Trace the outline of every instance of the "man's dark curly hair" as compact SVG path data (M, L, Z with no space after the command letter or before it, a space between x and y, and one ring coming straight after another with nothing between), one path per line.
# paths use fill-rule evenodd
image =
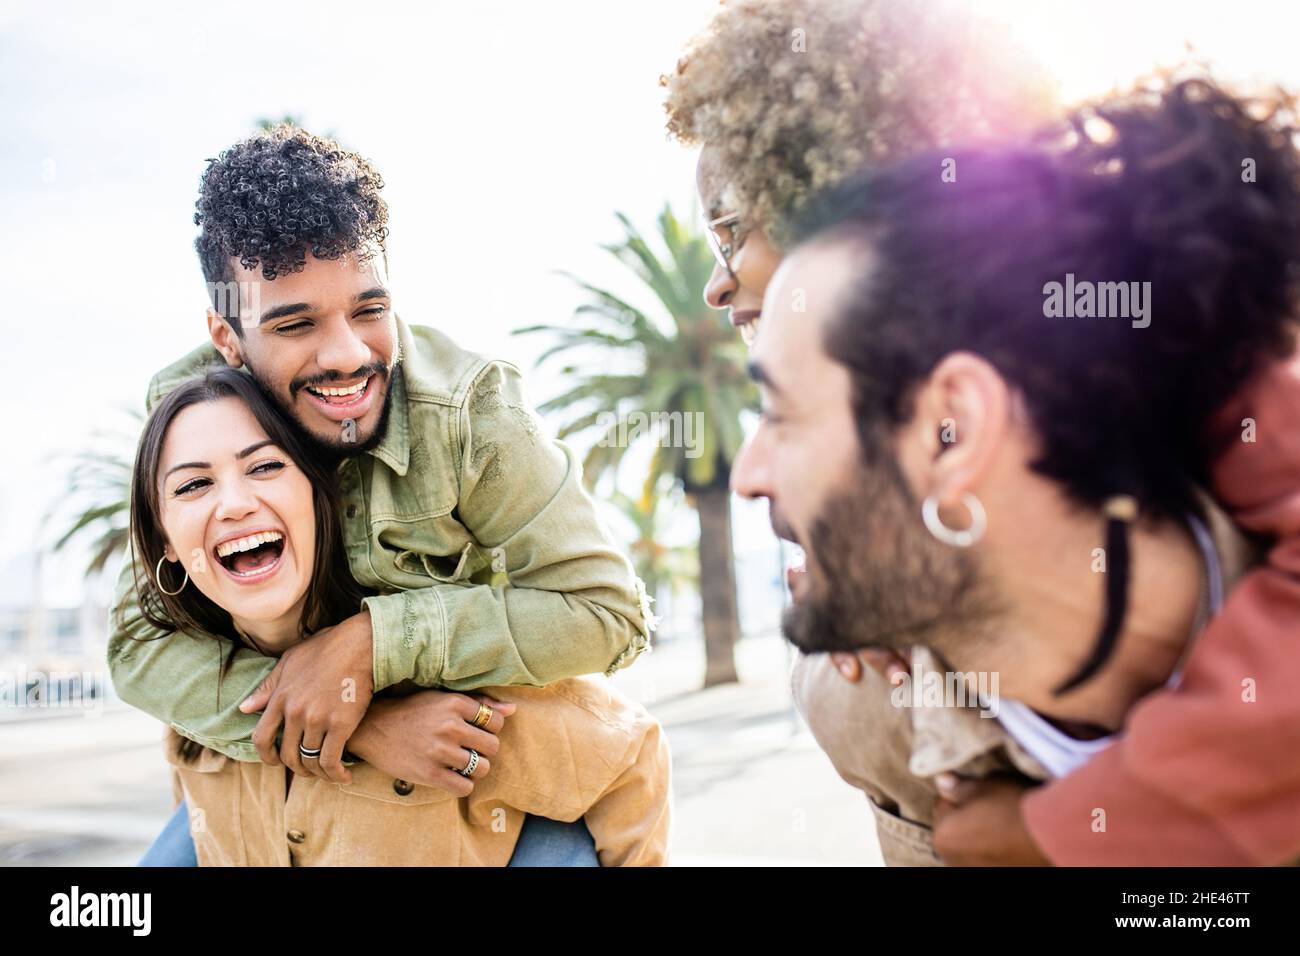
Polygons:
M1294 143L1294 113L1288 96L1245 101L1200 75L1192 79L1160 79L1072 114L1065 130L1008 148L931 154L876 171L821 197L795 230L797 239L835 235L860 241L865 248L862 275L825 328L823 348L852 374L854 410L864 450L880 449L878 435L910 418L914 389L947 353L964 349L983 356L1023 395L1041 446L1034 470L1060 482L1076 504L1098 508L1112 495L1132 495L1148 515L1174 518L1195 509L1193 485L1206 483L1213 454L1206 431L1208 421L1265 358L1284 356L1293 345L1300 250L1300 163ZM1046 317L1045 284L1062 283L1069 272L1080 282L1150 282L1149 327L1137 328L1126 318ZM955 159L955 182L941 176L948 157Z
M194 222L202 228L195 242L205 278L213 292L214 307L223 312L237 332L242 333L237 306L213 286L233 281L232 258L250 270L260 265L264 279L302 270L308 253L319 259L336 259L356 251L366 256L385 251L388 209L380 195L383 179L368 161L336 143L289 124L280 124L238 143L211 160L202 177Z

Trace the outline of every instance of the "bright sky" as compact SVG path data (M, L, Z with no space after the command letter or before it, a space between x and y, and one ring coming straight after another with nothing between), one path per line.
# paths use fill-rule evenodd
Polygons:
M5 467L0 470L0 561L30 548L40 533L38 517L59 483L49 456L79 445L121 405L140 403L150 374L198 343L203 333L203 286L192 249L194 198L204 159L252 131L257 118L292 114L369 156L383 173L392 214L390 258L399 313L410 321L438 325L469 347L514 360L528 371L543 342L507 336L519 324L565 321L579 297L553 270L564 268L600 283L627 283L621 271L596 244L618 238L613 210L625 210L648 231L665 198L686 215L693 192L693 156L665 138L658 78L716 7L712 0L459 4L366 3L68 4L6 1L0 9L0 211L0 293L7 304L0 366L8 395ZM1093 93L1180 53L1187 39L1235 75L1300 83L1300 16L1288 3L981 0L980 8L1006 19L1058 74L1068 97ZM762 517L741 521L739 549L770 534ZM558 383L537 376L532 397L549 397Z

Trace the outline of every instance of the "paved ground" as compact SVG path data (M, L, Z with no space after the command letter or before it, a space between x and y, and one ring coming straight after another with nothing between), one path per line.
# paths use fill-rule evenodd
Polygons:
M698 642L665 645L615 677L617 684L652 710L667 728L674 758L674 808L673 865L879 865L879 853L864 796L840 781L791 707L788 686L789 652L778 636L745 639L736 650L741 683L698 691L704 661ZM0 865L133 865L164 822L171 808L169 777L160 753L160 724L138 712L120 705L103 712L0 722Z

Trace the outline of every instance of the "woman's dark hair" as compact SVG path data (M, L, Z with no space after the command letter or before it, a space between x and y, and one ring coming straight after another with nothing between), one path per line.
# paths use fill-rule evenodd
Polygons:
M169 632L165 640L177 632L233 642L221 671L223 677L233 660L234 644L241 642L230 615L191 585L172 595L160 590L154 574L167 545L161 522L159 469L163 444L176 417L187 407L229 398L243 402L270 439L298 466L311 483L316 536L313 568L308 587L301 625L304 635L335 624L358 611L365 592L353 579L346 561L337 514L339 497L336 474L329 465L312 456L296 433L248 375L228 367L216 367L178 386L161 400L147 420L138 445L131 485L130 534L135 560L133 564L134 584L142 618L152 626ZM165 579L165 587L172 591L183 580L174 567L164 563L161 574L175 576L177 580ZM198 745L183 748L188 760L199 751ZM217 560L211 555L204 555L205 562Z
M985 357L1023 395L1041 444L1033 469L1059 482L1076 504L1099 510L1116 495L1130 496L1152 518L1198 513L1194 488L1207 483L1212 455L1207 422L1264 359L1284 355L1293 347L1300 234L1300 166L1295 145L1293 103L1285 94L1247 102L1201 76L1184 80L1161 79L1071 114L1065 127L1014 147L926 155L864 175L818 199L795 229L798 240L839 237L863 245L863 272L824 331L824 349L852 376L854 409L864 453L878 447L880 431L909 419L915 389L946 353L966 349ZM1048 284L1068 282L1150 283L1145 328L1123 317L1047 317ZM1123 615L1126 584L1110 592L1112 640ZM1126 583L1126 570L1111 562L1112 576Z

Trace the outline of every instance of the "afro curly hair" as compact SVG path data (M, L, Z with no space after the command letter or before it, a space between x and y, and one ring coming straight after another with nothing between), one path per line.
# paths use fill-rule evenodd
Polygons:
M934 5L919 7L889 0L726 0L710 24L688 44L673 73L661 76L669 134L686 144L710 146L729 185L726 210L764 227L778 245L785 246L783 225L812 194L843 180L858 168L945 145L998 138L1030 131L1052 115L1057 95L1048 74L1016 47L1005 30L995 24Z
M203 175L194 220L201 228L195 244L215 308L224 314L237 333L242 334L237 304L219 291L234 279L232 259L251 270L260 265L265 280L303 269L308 252L318 259L337 259L354 252L365 258L385 252L388 210L380 194L384 180L367 160L334 142L285 122L267 129L227 149L209 163Z

